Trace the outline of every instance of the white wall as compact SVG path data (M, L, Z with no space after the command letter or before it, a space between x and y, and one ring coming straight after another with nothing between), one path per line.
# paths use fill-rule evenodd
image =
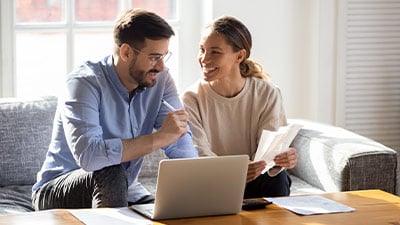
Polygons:
M323 78L317 75L331 73L332 62L330 61L334 56L328 57L328 62L322 65L320 59L320 13L325 13L319 11L320 5L328 8L333 6L324 2L332 3L336 0L251 0L247 1L239 0L182 0L182 5L178 11L181 15L186 13L185 18L194 18L182 22L180 29L187 30L192 30L192 32L185 32L179 39L179 43L184 45L187 50L184 54L179 54L180 59L186 66L178 81L178 86L183 90L201 76L196 57L201 30L213 19L222 15L229 15L237 17L245 23L253 35L253 41L252 58L263 64L264 68L271 76L273 80L281 89L283 95L286 112L289 118L302 118L331 123L334 112L332 101L334 97L332 80ZM12 71L5 71L3 68L0 72L0 92L8 93L13 78L5 74L12 74ZM1 63L9 63L11 59L2 57ZM3 20L1 27L8 26ZM2 40L3 43L10 43L10 40ZM188 10L188 7L194 8L199 10ZM192 15L186 14L196 12Z
M263 64L264 68L271 76L273 80L281 89L283 95L286 112L289 118L304 118L318 120L318 82L318 67L319 63L318 59L319 41L318 37L319 33L318 27L319 23L319 0L254 0L246 1L245 5L243 0L213 0L212 7L211 17L215 18L224 15L230 15L238 18L247 25L253 37L253 41L252 58Z

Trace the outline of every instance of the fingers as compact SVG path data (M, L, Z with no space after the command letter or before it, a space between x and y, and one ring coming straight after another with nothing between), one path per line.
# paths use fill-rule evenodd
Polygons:
M249 182L257 178L262 172L265 168L266 166L266 162L264 161L259 161L255 162L250 162L248 165L248 169L246 182Z
M164 121L161 129L166 132L171 134L175 134L179 136L179 137L185 135L187 131L187 125L189 118L189 117L188 113L184 110L179 110L168 113Z
M274 159L275 164L282 167L289 169L293 168L296 166L298 158L296 149L294 148L289 148L288 150L276 156Z
M172 112L168 113L167 117L171 117L174 122L175 123L177 127L185 129L185 133L186 133L186 128L189 120L189 116L187 112L184 110L179 110Z

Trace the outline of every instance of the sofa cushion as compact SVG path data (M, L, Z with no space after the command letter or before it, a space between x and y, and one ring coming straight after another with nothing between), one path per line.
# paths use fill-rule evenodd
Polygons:
M145 156L144 157L143 166L142 164L141 170L139 174L138 180L150 193L155 194L156 184L157 180L159 163L162 159L166 159L167 158L163 150L159 149Z
M11 186L4 187L0 187L0 214L11 213L17 213L30 212L34 210L32 207L31 198L31 185L23 185L15 186L11 185Z
M290 171L289 174L292 182L291 184L290 191L290 195L292 196L296 195L315 194L320 193L324 193L324 191L311 185L305 181L295 176L290 174Z
M6 98L0 99L0 181L0 186L15 185L24 185L33 184L36 180L36 174L39 170L45 157L50 140L52 131L52 127L57 101L55 97L45 97L36 99L18 99Z

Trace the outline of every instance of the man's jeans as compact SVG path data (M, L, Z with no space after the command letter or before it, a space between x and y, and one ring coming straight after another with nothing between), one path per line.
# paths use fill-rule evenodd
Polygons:
M127 194L127 175L125 169L120 165L115 165L92 172L87 172L81 169L76 170L60 176L46 183L32 195L32 203L35 210L40 210L58 208L88 208L111 207L123 207L128 205Z

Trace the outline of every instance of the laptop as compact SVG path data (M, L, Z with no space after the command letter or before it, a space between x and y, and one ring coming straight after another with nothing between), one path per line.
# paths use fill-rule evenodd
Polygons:
M151 204L140 204L129 207L140 214L153 220L208 216L234 214L239 213L241 209L246 181L248 163L249 159L247 155L233 155L229 156L206 157L177 159L165 159L160 161L159 165L155 198L155 202Z

